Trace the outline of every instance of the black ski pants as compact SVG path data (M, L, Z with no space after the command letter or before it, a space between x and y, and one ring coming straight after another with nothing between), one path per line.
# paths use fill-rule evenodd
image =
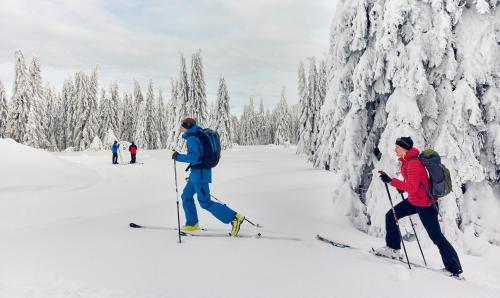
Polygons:
M112 163L114 164L118 164L118 153L113 153L112 159Z
M135 163L136 161L136 154L131 154L131 159L130 163Z
M400 219L413 214L418 214L423 225L429 236L433 242L438 248L446 270L452 273L462 273L462 268L457 254L455 250L442 233L440 227L438 219L438 207L433 205L426 207L419 207L411 205L407 199L405 199L394 207L395 213L397 218ZM395 249L400 249L401 245L401 239L392 210L389 210L386 214L386 243L388 247Z

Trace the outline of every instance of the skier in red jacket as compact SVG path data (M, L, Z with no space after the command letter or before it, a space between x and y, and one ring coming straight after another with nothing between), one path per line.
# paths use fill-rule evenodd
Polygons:
M133 141L129 147L129 151L131 155L131 159L130 163L132 164L136 162L137 147L134 143Z
M463 271L457 254L455 250L442 233L440 227L438 219L438 204L436 199L430 198L425 189L429 189L430 184L426 169L423 164L418 158L419 154L419 150L413 147L413 140L409 137L401 137L396 140L395 152L400 162L401 167L400 172L404 179L403 181L396 178L391 178L385 172L379 171L382 182L387 183L396 188L400 193L407 192L409 197L393 207L398 220L409 215L418 214L421 221L430 238L438 248L446 270L455 276L459 276ZM392 210L388 210L385 217L386 225L386 246L377 249L376 253L385 256L402 259L400 251L401 238L398 229Z

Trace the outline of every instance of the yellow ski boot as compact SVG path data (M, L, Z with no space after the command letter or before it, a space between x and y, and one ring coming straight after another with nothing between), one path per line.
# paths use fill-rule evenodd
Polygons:
M181 227L181 231L190 232L199 231L200 229L199 223L194 224L196 225L184 225Z
M232 227L231 235L234 237L237 237L238 233L239 233L240 227L243 222L245 219L246 218L242 215L237 213L235 216L235 217L231 223Z

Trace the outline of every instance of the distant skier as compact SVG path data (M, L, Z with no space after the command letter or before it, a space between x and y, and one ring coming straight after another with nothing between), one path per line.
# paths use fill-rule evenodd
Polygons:
M131 156L131 160L130 163L132 164L136 163L137 146L136 146L133 141L129 147L129 151Z
M385 172L379 171L381 180L386 183L396 188L400 193L404 192L408 192L408 198L394 206L395 213L398 220L407 216L414 214L418 214L421 221L430 238L438 248L440 253L446 270L455 276L459 276L463 271L457 254L455 250L442 233L440 227L438 219L438 207L437 200L430 197L425 189L429 189L430 183L426 169L423 164L418 158L419 154L419 150L413 147L413 140L409 137L401 137L396 140L395 152L401 164L401 171L404 181L394 178L389 177ZM375 252L384 256L401 258L400 249L401 239L392 210L390 210L385 214L386 230L386 246L379 248Z
M120 146L117 141L114 141L114 142L111 148L112 152L112 163L114 164L118 164L118 151Z
M202 208L207 210L214 216L222 222L226 224L231 223L232 227L231 236L237 236L241 225L246 218L242 215L237 213L224 205L211 200L209 185L212 181L211 166L203 166L212 162L206 159L213 157L213 153L218 153L216 165L220 156L220 143L217 149L219 152L214 152L214 144L219 140L213 140L214 136L197 125L195 119L187 118L182 121L181 127L182 137L186 140L187 148L187 154L181 154L173 150L169 150L173 159L180 162L189 163L190 173L188 180L181 197L186 219L186 223L181 229L185 231L195 231L200 229L194 198L195 192L199 203Z

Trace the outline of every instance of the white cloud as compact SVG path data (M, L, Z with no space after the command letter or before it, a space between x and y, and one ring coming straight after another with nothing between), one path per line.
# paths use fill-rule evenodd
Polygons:
M179 64L179 53L184 53L189 62L191 52L202 49L209 100L215 98L219 75L225 75L232 98L232 107L237 113L252 94L264 98L268 105L272 105L279 100L281 87L286 85L289 102L296 102L296 71L299 60L312 55L319 56L328 50L328 30L335 7L335 1L321 0L310 1L260 0L249 1L213 0L184 1L180 0L162 1L99 1L95 0L77 1L54 0L50 1L1 0L0 7L0 79L4 82L9 96L14 74L14 50L21 49L28 61L33 54L39 56L42 64L43 78L60 89L64 78L79 70L89 70L96 64L100 64L100 87L107 87L112 80L118 81L121 91L131 90L134 77L145 85L150 78L169 95L170 79L177 77Z

